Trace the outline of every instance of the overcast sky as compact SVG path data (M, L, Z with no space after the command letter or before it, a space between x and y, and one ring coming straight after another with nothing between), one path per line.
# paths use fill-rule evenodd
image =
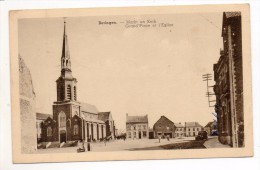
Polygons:
M67 31L73 76L78 79L78 100L84 102L95 105L99 111L111 111L117 127L121 129L125 129L126 112L130 115L148 115L150 128L163 114L175 123L182 122L196 121L205 126L207 122L212 121L214 108L209 108L205 95L206 91L206 84L202 79L202 74L213 73L213 64L218 61L220 48L222 48L221 30L222 18L222 13L203 13L198 15L190 14L135 16L85 17L67 18ZM36 94L36 104L37 112L52 114L52 104L56 99L56 81L60 74L60 63L63 33L63 18L51 18L47 19L23 19L19 21L19 52L24 59L32 74L33 84ZM171 23L173 27L163 28L159 27L151 28L125 28L124 22L128 20L141 20L154 19L158 22ZM99 25L98 21L116 21L117 25ZM209 84L213 85L213 81Z

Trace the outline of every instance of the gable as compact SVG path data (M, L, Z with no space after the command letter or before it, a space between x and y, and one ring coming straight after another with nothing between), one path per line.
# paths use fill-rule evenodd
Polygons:
M174 126L174 124L171 120L164 116L160 116L162 117L154 124L154 127L161 125L162 126Z

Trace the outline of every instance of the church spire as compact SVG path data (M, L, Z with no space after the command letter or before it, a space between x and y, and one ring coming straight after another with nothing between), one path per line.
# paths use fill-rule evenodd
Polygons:
M69 49L67 36L66 31L66 22L64 19L64 27L63 42L62 49L61 64L61 70L67 70L71 71L71 67L70 54Z

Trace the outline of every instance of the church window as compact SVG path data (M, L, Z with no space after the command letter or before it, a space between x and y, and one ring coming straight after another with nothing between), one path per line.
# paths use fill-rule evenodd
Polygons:
M61 128L66 126L66 116L64 112L61 112L59 115L59 121L60 119L59 123L60 127Z
M68 85L67 90L67 99L70 100L71 100L71 87L72 86Z
M73 128L74 135L78 135L79 133L79 126L78 125L74 125L74 130Z
M76 101L77 100L76 95L76 86L74 86L74 100Z
M52 136L52 128L49 126L47 129L47 135L48 137Z

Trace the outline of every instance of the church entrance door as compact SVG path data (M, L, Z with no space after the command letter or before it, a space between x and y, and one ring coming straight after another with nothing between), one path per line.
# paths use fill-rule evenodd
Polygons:
M141 139L141 131L139 131L139 139Z
M66 144L66 131L65 130L61 130L60 133L60 143L65 142Z

